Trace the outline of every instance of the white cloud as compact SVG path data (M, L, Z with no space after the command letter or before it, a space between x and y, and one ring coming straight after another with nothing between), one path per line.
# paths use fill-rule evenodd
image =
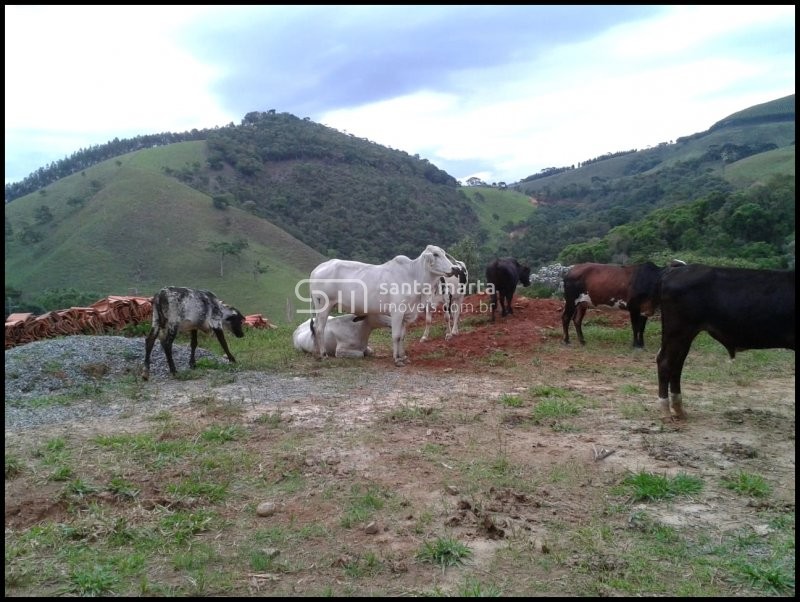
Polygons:
M113 139L168 131L177 132L238 122L247 111L277 108L428 159L461 180L478 173L484 180L513 182L547 167L570 165L609 152L645 147L703 130L733 112L795 92L794 6L699 6L609 7L602 26L563 18L570 7L534 6L513 11L532 21L520 24L501 18L512 8L482 6L479 21L489 44L469 44L467 37L449 37L452 47L441 44L469 15L477 26L470 7L438 7L409 13L401 24L402 10L352 8L246 6L6 6L6 182L18 181L36 169L83 148ZM540 15L558 21L538 23Z

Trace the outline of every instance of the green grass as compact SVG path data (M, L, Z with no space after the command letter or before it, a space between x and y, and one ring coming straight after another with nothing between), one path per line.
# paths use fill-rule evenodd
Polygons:
M531 392L535 399L535 404L531 414L531 418L535 425L547 422L554 430L561 431L571 428L563 420L578 415L586 404L585 399L579 394L562 388L545 385L532 387Z
M21 458L17 455L12 453L5 455L5 480L12 479L21 474L25 468L25 464Z
M516 408L524 406L524 401L518 395L504 394L499 397L499 402L506 407Z
M422 546L418 551L416 557L421 562L434 564L440 566L443 570L449 567L461 564L473 556L473 551L467 546L454 538L448 537L439 537L435 539L423 542Z
M633 500L638 501L656 501L681 496L689 496L699 493L703 488L703 482L700 478L683 473L678 474L672 478L647 472L640 472L626 476L621 483L627 487Z
M352 528L368 521L375 515L375 512L382 509L386 501L390 496L387 492L373 486L364 486L357 484L351 488L348 504L340 521L341 526L348 529Z
M734 474L723 478L722 481L724 487L742 495L747 495L755 497L765 497L770 494L771 488L764 478L759 475L743 471L738 471Z

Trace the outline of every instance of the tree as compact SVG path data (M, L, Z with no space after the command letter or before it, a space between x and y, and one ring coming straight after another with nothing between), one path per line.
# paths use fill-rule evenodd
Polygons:
M71 207L76 208L82 207L85 202L85 199L79 196L72 196L67 200L67 204Z
M464 262L470 275L470 281L480 280L478 268L480 267L478 263L479 259L478 247L472 237L468 236L457 243L450 246L448 253L456 259Z
M236 257L240 255L243 250L249 246L246 240L241 239L234 242L224 242L210 243L206 250L207 251L213 253L219 257L220 265L220 277L224 277L224 258L229 255Z
M35 219L38 224L42 225L52 221L53 217L52 213L47 205L42 204L36 209L34 213Z
M233 195L230 193L224 193L226 194L215 195L213 198L213 206L217 209L222 210L226 210L231 203L233 199Z
M25 244L34 244L40 242L43 238L42 234L35 230L31 225L26 222L22 222L20 225L21 229L16 235L19 241Z
M270 269L270 265L262 265L258 259L253 263L251 271L255 282L257 279L258 275L266 273Z

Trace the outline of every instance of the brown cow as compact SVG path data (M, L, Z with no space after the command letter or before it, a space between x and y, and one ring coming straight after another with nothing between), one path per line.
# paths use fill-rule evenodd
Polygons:
M595 263L584 263L573 265L564 277L564 289L565 305L562 313L563 343L569 345L569 322L573 321L578 339L581 345L586 345L582 330L582 322L588 307L609 306L629 311L633 334L633 348L644 348L643 335L647 318L654 313L658 305L658 285L663 269L650 262L645 263L622 266L618 265Z

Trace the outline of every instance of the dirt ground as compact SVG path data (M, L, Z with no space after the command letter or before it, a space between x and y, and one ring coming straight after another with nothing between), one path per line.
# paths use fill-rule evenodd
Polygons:
M468 297L474 308L462 315L462 333L446 342L440 328L435 339L420 343L421 321L408 334L409 367L394 368L389 345L376 345L376 356L362 360L358 373L348 370L347 391L331 386L332 395L293 392L283 401L266 406L260 402L258 374L237 373L235 382L212 386L215 399L241 403L240 421L250 429L245 448L264 459L257 469L269 474L279 457L300 469L310 486L300 494L273 498L278 511L271 519L257 517L251 508L265 500L248 497L232 500L221 509L236 527L216 536L229 544L268 522L300 525L321 520L336 530L340 514L321 493L325 487L347 488L355 483L373 483L400 499L407 512L379 513L373 524L344 530L336 541L314 542L313 549L281 552L297 565L312 564L316 568L289 574L247 575L241 594L315 595L327 587L340 591L343 569L363 550L373 550L389 568L366 584L365 590L401 593L429 591L435 587L453 591L464 575L414 562L414 555L427 535L444 530L472 548L471 572L505 584L505 594L582 594L580 587L568 584L568 571L532 561L525 569L539 589L526 589L521 577L501 577L506 567L496 556L510 542L526 541L532 556L580 554L553 525L592 525L610 485L629 472L647 471L672 476L684 472L701 477L706 484L702 495L649 508L663 524L720 534L745 528L757 531L769 528L759 512L766 507L794 512L795 484L795 372L752 381L738 377L732 366L729 383L714 389L684 375L684 396L689 419L684 423L662 423L656 403L655 356L658 342L646 329L646 351L593 352L590 337L586 347L561 345L560 301L516 297L513 315L491 323L481 310L486 298ZM42 520L69 521L69 507L54 494L58 484L6 479L6 529L22 529ZM198 428L216 417L207 407L191 402L211 390L208 381L190 380L157 382L159 394L172 399L183 424ZM535 401L530 388L548 385L578 393L587 401L584 410L564 423L530 421ZM97 432L141 430L153 425L132 411L120 418L53 428L48 432L6 433L7 445L60 432L88 439ZM480 478L465 479L464 459L478 467L481 459L504 458L517 468L527 487L482 487ZM765 503L733 494L721 486L721 476L743 470L765 476L774 490ZM139 474L142 492L136 505L140 510L173 503L159 483ZM256 421L267 412L280 414L282 431L302 440L293 454L276 450L278 433ZM631 331L625 312L589 310L586 323L596 320ZM335 369L315 366L309 358L305 371L322 384L335 377ZM518 396L523 404L517 408L500 403L504 396ZM415 410L412 418L397 412L402 408ZM132 468L125 478L137 482ZM108 495L100 502L117 505ZM420 529L423 514L431 521Z

